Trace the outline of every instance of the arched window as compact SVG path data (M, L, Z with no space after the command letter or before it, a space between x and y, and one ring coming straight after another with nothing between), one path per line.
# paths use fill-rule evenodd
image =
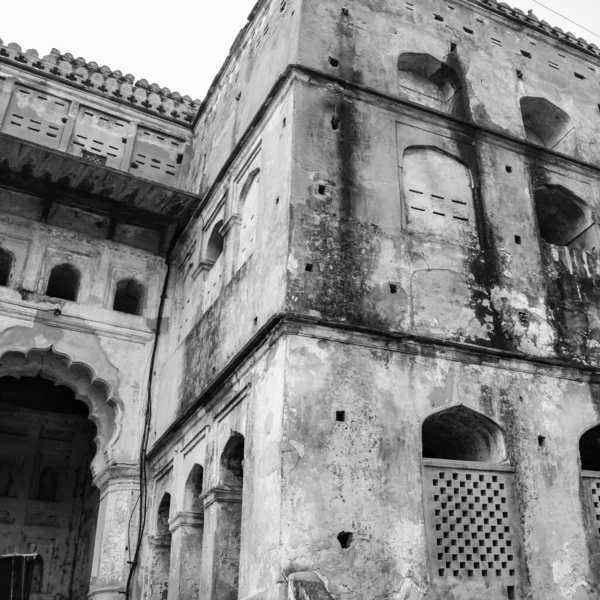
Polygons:
M143 285L139 283L134 279L125 279L118 282L116 288L113 306L113 310L120 312L133 315L140 315L142 309L145 297L145 289Z
M506 453L502 431L495 423L486 417L466 407L460 406L429 416L423 424L423 457L450 460L496 463L500 463L506 460Z
M259 169L255 169L248 177L242 189L240 196L240 206L241 220L240 231L239 254L239 266L243 265L253 253L255 248L257 231L257 215L259 199L259 191L260 173Z
M57 500L58 486L58 480L59 476L58 469L51 467L47 467L41 470L37 491L37 500L53 502Z
M76 302L79 289L80 277L80 273L76 268L69 264L65 263L54 267L51 271L47 286L46 295L52 297Z
M591 211L585 202L562 186L552 186L544 185L538 187L534 192L535 209L541 238L548 243L559 246L574 247L589 251L595 251L598 246L598 230L592 219Z
M228 490L226 504L221 512L216 535L219 540L217 552L218 556L223 558L221 571L218 577L218 587L223 590L223 598L237 598L242 527L242 522L244 447L244 437L239 433L234 433L229 439L223 450L220 460L220 484Z
M459 117L464 116L464 103L459 76L453 68L428 54L407 52L400 55L398 61L399 84L401 89L411 100L451 115Z
M14 258L13 254L4 249L0 247L0 286L8 286L9 281L11 272L13 266Z
M224 238L221 234L220 231L223 225L223 220L219 220L213 227L207 244L206 253L206 260L214 263L218 260L222 253L224 248Z
M527 140L533 143L538 144L553 149L557 149L561 143L573 128L571 121L567 113L546 99L538 97L523 97L520 101L521 110L525 133Z
M595 547L596 553L600 553L600 425L597 425L584 433L579 442L580 460L582 475L581 483L582 481L584 504L584 515L588 530L591 534L590 539Z
M428 541L429 563L434 584L441 597L452 595L453 588L462 589L467 585L473 597L490 597L490 587L499 590L493 597L516 598L520 577L520 528L514 492L514 470L506 464L506 451L503 433L499 426L489 418L464 406L457 406L433 414L424 421L422 431L423 451L423 484L426 525L429 532Z

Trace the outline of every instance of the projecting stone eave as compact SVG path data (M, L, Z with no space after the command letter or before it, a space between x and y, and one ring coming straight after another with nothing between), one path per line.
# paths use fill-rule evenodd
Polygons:
M189 192L135 176L130 173L90 162L85 159L52 149L12 136L0 133L0 186L8 187L45 197L50 193L56 198L68 193L71 198L80 198L82 205L103 207L107 205L119 206L128 213L142 215L145 220L151 219L165 231L170 230L169 238L184 227L200 202L200 197Z

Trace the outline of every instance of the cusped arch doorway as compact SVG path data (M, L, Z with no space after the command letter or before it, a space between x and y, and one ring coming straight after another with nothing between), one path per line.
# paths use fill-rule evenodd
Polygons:
M38 555L31 561L25 578L30 600L48 600L56 598L83 600L88 595L100 491L92 483L91 462L95 453L96 426L89 418L88 407L67 387L37 375L18 378L7 376L0 377L0 556L27 554ZM5 581L8 563L5 559L0 589L0 597L4 597L10 584Z

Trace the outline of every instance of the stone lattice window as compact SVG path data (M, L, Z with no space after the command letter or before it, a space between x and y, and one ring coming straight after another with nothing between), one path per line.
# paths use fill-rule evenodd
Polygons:
M454 597L454 592L467 587L483 598L519 598L520 572L519 552L520 544L520 532L514 492L514 469L506 464L506 453L502 431L493 421L465 407L455 407L431 416L425 422L423 428L423 484L430 570L439 597Z

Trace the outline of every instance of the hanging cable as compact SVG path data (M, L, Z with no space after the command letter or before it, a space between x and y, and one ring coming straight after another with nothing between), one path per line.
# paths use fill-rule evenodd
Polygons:
M146 456L150 433L152 417L152 385L160 331L169 281L170 271L169 253L167 253L167 265L157 318L155 338L150 361L150 368L147 381L147 400L142 438L140 447L139 464L140 471L139 476L140 493L138 498L139 516L138 534L133 558L129 562L130 568L124 592L125 600L130 600L130 588L139 560L147 516L148 499L147 494L148 489L146 468L147 464Z

